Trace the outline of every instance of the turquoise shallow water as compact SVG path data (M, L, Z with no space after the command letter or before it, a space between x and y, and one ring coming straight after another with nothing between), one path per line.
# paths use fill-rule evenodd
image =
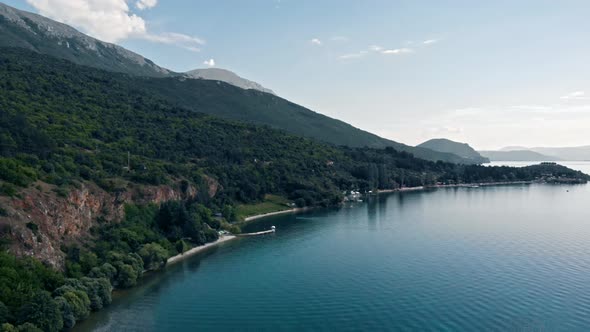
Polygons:
M276 235L235 240L146 278L143 285L118 297L108 309L96 314L77 327L77 331L183 331L209 330L326 331L366 330L427 331L589 331L590 324L590 185L565 186L557 185L528 185L481 188L453 188L425 192L399 193L374 197L365 202L332 210L318 210L303 214L270 218L251 226L252 230L278 226Z

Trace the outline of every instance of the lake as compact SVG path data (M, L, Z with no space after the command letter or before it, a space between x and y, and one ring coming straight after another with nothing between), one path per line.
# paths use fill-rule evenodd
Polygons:
M587 331L590 323L590 185L535 185L471 188L450 188L421 192L395 193L371 197L364 202L347 205L338 209L316 210L302 214L281 216L265 219L251 226L251 230L266 229L274 224L278 229L274 235L231 241L145 278L142 285L117 296L113 304L76 327L76 331L181 331L209 330L226 331L244 330L293 331L311 330L326 331L366 330L431 331ZM590 174L590 163L563 163Z

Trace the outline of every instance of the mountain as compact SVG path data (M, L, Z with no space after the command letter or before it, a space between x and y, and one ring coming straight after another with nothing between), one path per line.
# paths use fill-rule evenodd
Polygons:
M499 151L519 151L530 150L527 147L519 146L508 146L500 149Z
M466 143L461 143L446 139L432 139L425 142L417 146L419 147L426 148L432 150L441 152L454 154L463 158L470 160L476 164L486 163L490 161L488 158L482 157L479 153Z
M557 158L553 160L580 161L590 161L590 146L580 146L576 147L535 147L531 148L521 147L506 147L501 149L501 151L513 151L517 150L524 151L531 151L548 156L551 158Z
M272 90L268 89L257 83L246 79L241 77L234 73L228 70L217 68L209 68L205 69L198 69L190 71L185 73L185 75L191 78L210 80L220 81L228 83L246 90L251 89L256 90L267 93L274 94Z
M413 147L386 139L354 127L347 123L315 112L277 96L251 89L245 90L223 82L197 79L188 79L176 77L170 77L161 79L141 78L135 82L140 86L178 106L228 119L260 125L264 125L283 130L295 135L317 139L323 142L351 147L362 147L379 148L392 147L400 151L409 152L420 158L433 161L439 160L457 163L470 164L474 161L448 153L441 152L419 147Z
M337 145L344 145L352 147L369 147L382 148L390 146L428 160L440 160L458 163L470 163L470 161L451 154L432 151L427 149L415 148L379 137L338 120L319 114L278 97L271 95L272 91L228 71L217 69L196 70L182 75L158 66L149 60L120 46L100 41L81 33L69 26L26 11L22 11L0 3L0 47L15 47L28 49L35 52L67 60L82 65L139 76L156 77L169 77L167 81L145 79L141 82L163 98L190 109L223 117L229 119L270 126L295 134L316 139ZM247 90L241 91L223 84L224 82ZM218 86L213 84L208 80L217 80ZM195 77L204 78L199 80L187 79ZM167 82L175 88L166 87Z
M532 151L528 150L515 150L513 151L479 151L480 154L485 157L490 159L492 161L558 161L562 159L556 157L544 155L537 152Z
M176 73L158 66L148 59L114 44L106 43L88 36L67 25L56 22L45 17L16 9L0 3L0 47L12 47L23 48L42 54L64 59L80 65L145 77L137 82L160 97L185 108L226 118L261 125L266 125L298 135L337 145L380 148L393 147L401 151L412 153L417 157L433 161L441 160L450 162L469 164L473 161L448 153L443 153L423 148L416 148L380 137L352 126L344 122L325 116L273 95L259 91L270 91L253 82L248 81L221 70L203 70L190 72L185 75ZM186 75L212 78L216 80L202 79L192 79ZM158 78L165 77L165 80L152 79L147 77ZM242 88L235 87L240 84Z
M86 35L69 26L36 14L20 10L0 3L0 47L18 47L68 60L74 63L111 71L121 72L133 75L158 77L183 75L157 65L150 60L142 56L117 45L101 41ZM186 77L222 81L246 89L253 89L269 93L274 93L257 83L243 78L228 70L213 68L209 69L198 69L185 73Z
M590 161L590 146L581 146L577 147L539 147L531 148L530 150L540 153L555 156L563 160L572 161Z
M0 3L0 47L14 47L25 48L40 53L68 60L74 63L112 71L121 72L134 75L161 77L175 74L167 69L158 66L148 59L117 45L104 42L88 36L65 24L60 23L39 15L17 9Z

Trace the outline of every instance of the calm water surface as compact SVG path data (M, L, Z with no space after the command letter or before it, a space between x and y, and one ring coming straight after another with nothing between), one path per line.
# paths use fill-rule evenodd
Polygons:
M456 188L431 191L383 195L346 207L267 219L251 227L260 230L276 224L278 233L270 236L242 239L224 244L202 255L191 258L145 279L142 285L118 297L109 308L96 314L77 327L76 331L185 331L208 330L231 331L242 330L291 331L313 330L324 331L367 330L430 331L590 331L590 185L527 185L480 188ZM590 173L590 163L564 163Z

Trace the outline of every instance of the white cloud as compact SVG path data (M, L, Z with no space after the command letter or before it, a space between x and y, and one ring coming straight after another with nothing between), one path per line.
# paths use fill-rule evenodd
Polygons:
M586 96L584 91L574 91L576 92L572 92L560 97L560 99L565 100L584 100L589 98Z
M27 0L40 14L63 23L73 26L94 37L105 41L114 43L130 38L143 39L159 43L178 46L193 51L198 51L200 46L204 44L204 40L191 36L172 32L159 34L155 34L148 31L146 21L141 17L131 12L127 2L132 0ZM157 0L138 0L134 3L138 9L150 9L157 4Z
M322 45L322 41L321 40L317 38L314 38L310 40L311 43L315 45L320 46Z
M194 52L200 52L200 46L204 45L205 41L199 38L177 33L162 33L160 34L146 34L140 37L143 39L158 43L164 44L175 45Z
M214 67L215 65L215 61L214 59L210 59L205 61L202 63L210 67Z
M413 50L409 48L387 49L377 45L369 46L368 50L363 50L356 53L352 53L341 55L337 58L342 59L352 59L359 58L363 57L371 52L375 52L381 54L387 55L396 54L402 54L413 53Z
M412 49L408 48L399 48L397 49L391 49L381 50L380 52L387 55L392 54L396 55L397 54L403 54L412 53L413 51Z
M385 55L400 55L405 54L414 53L414 48L404 47L392 49L386 49L379 45L374 44L374 45L369 46L367 50L365 50L355 53L345 54L338 57L340 59L350 59L363 57L371 52L380 54ZM426 45L438 42L438 40L430 39L431 40L426 40L421 43ZM406 42L407 45L414 42Z
M361 52L346 54L342 55L337 58L344 60L360 58L364 56L369 53L366 51L359 51Z
M155 7L157 4L157 0L138 0L136 3L136 7L141 10L149 9Z

